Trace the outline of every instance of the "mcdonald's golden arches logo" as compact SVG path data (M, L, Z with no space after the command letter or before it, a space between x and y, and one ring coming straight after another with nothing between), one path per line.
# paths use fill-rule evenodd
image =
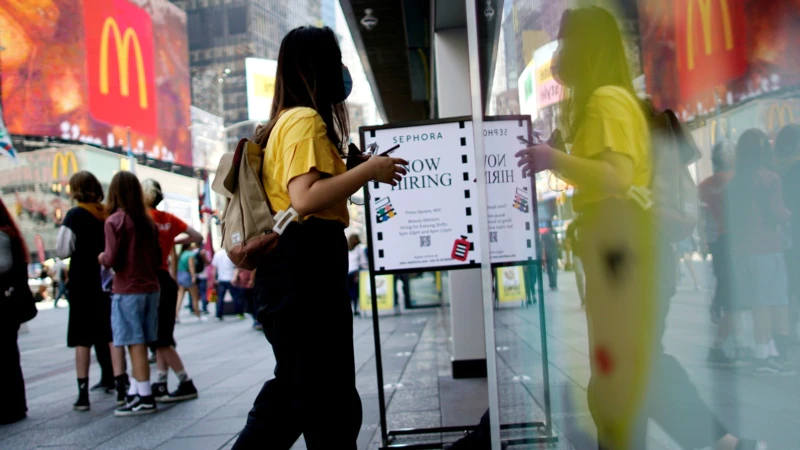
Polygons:
M73 151L58 151L53 158L52 167L52 178L54 181L65 180L78 171L78 165L76 157Z
M136 65L136 77L138 82L139 104L142 109L148 109L147 89L142 51L138 36L132 28L126 28L123 34L114 18L109 17L105 20L101 36L100 46L100 92L109 95L109 45L110 37L113 37L113 41L118 52L117 56L120 84L120 94L124 97L128 97L130 93L129 52L133 49Z
M695 66L695 45L694 41L695 31L695 4L697 4L700 15L700 21L704 45L703 48L706 55L711 55L713 51L712 40L712 2L717 1L719 4L721 12L721 22L724 38L725 50L729 51L734 49L733 31L731 21L731 17L728 0L688 0L686 36L687 48L687 63L689 70L693 70Z
M767 131L770 133L776 133L784 126L795 122L795 118L794 111L791 105L787 103L777 103L769 106L766 119Z
M157 135L157 115L155 73L155 54L152 19L147 12L128 0L93 0L83 2L86 33L86 47L89 87L89 109L95 119L117 126L129 127L134 131L151 136Z

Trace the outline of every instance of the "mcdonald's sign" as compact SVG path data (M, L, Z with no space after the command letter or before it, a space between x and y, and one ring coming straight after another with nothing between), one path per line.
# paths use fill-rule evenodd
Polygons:
M70 176L78 171L78 163L75 154L71 151L62 152L58 151L53 158L52 167L52 181L58 181L67 180Z
M766 129L769 135L777 134L784 126L791 123L795 123L795 116L793 107L787 103L777 103L769 106L767 110L766 121Z
M152 136L157 135L157 116L153 30L152 19L146 11L127 0L95 0L84 2L85 36L89 86L89 109L95 119L117 126L128 127L137 132Z
M690 102L694 96L707 92L714 87L728 82L741 76L747 71L748 65L745 41L746 18L743 0L674 0L676 54L682 100Z

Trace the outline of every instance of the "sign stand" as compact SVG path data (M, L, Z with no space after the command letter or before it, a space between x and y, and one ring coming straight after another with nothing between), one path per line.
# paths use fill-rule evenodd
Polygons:
M366 198L366 219L371 303L377 377L382 449L402 449L421 450L442 448L446 442L405 444L397 442L398 438L411 436L469 432L477 429L476 425L388 430L376 275L395 274L424 271L453 270L481 267L475 256L475 246L490 243L470 242L467 236L473 232L472 211L489 214L479 210L470 192L476 168L468 164L475 155L471 145L471 123L468 117L420 122L412 124L362 127L360 131L362 149L367 147L367 136L385 150L396 144L402 145L397 156L410 160L410 175L417 175L400 186L391 189L393 198L402 200L414 188L437 187L434 205L438 201L442 209L431 210L429 206L408 206L406 212L395 209L388 197ZM524 217L514 211L498 213L506 204L495 210L495 216L505 224L496 228L511 230L496 233L490 238L499 250L496 263L493 255L492 268L524 265L529 270L535 270L538 278L540 334L543 369L545 421L500 424L501 431L515 431L540 430L536 435L504 439L505 444L514 445L558 442L551 425L551 408L542 271L535 178L530 178L529 186L510 193L514 201L513 208L526 213L532 208L533 223L516 223L508 217ZM487 117L486 126L509 127L498 135L484 135L484 140L500 136L506 139L504 147L518 148L515 135L510 135L513 140L509 145L509 129L516 130L531 140L532 128L529 116ZM407 240L395 253L403 253L399 258L388 254L387 245L394 235L401 239L410 234L414 239L419 235L420 245L428 255L416 255ZM503 169L494 174L490 183L514 182L511 170ZM442 236L446 239L464 233L452 243L452 256L447 246L448 258L443 258ZM496 244L501 235L524 239L518 242ZM404 154L402 146L412 147L408 152L430 157L415 160ZM376 233L377 238L373 240L373 213L384 231ZM507 154L505 159L500 156L486 166L499 166L498 161L503 161L504 168L511 158ZM430 204L430 190L412 202ZM396 220L392 219L403 214L414 214L415 220ZM455 220L447 221L447 214L456 214ZM425 230L431 235L420 235L420 229ZM392 229L384 224L394 220ZM376 262L376 252L381 260L379 267ZM508 196L509 192L502 192L504 200ZM522 248L521 254L517 256L517 248ZM376 239L381 245L376 251ZM534 239L524 240L532 234ZM442 187L453 188L446 192ZM459 196L451 197L456 190Z

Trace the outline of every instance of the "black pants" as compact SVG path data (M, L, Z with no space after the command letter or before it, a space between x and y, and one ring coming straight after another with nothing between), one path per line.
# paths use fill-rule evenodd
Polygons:
M17 341L19 324L13 323L8 319L0 320L0 360L4 366L0 373L0 406L0 424L16 421L24 417L27 410L24 380L20 363L20 355Z
M549 284L550 289L556 289L557 287L558 263L558 259L550 258L545 259L545 266L548 278Z
M265 383L248 415L247 422L235 445L235 449L252 449L289 450L302 433L309 450L328 449L355 450L362 419L361 403L355 384L352 315L346 283L348 266L347 247L342 224L311 218L302 225L292 223L281 237L277 248L256 272L255 288L258 301L263 304L258 316L276 359L274 377Z

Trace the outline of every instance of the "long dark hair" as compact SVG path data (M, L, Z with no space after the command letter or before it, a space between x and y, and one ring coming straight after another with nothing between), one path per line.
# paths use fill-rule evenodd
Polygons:
M572 141L585 116L587 104L593 92L600 87L609 86L616 86L624 89L636 98L621 33L614 17L609 11L599 7L585 7L566 11L562 17L559 35L559 48L554 56L552 69L559 82L564 83L564 97L561 103L560 125L568 141ZM639 102L643 112L647 110L643 103Z
M740 137L736 146L736 150L734 175L727 188L726 205L729 216L727 222L732 235L746 236L749 231L745 224L752 220L752 205L765 206L759 199L766 194L757 183L756 175L760 170L768 168L768 157L771 153L771 147L767 136L761 130L753 128L745 131Z
M137 235L144 239L152 239L156 229L153 220L147 212L143 198L143 194L142 189L137 177L132 173L125 171L119 171L112 179L108 191L108 196L106 210L108 216L120 210L124 211L132 220L134 223Z
M775 152L781 168L786 171L794 164L794 158L800 157L800 124L793 123L783 127L778 134L775 141Z
M29 261L29 256L26 244L17 226L10 213L1 198L0 200L0 232L2 232L9 236L11 243L12 257L12 261L17 263L22 260L26 265Z
M279 53L270 121L265 125L258 127L253 140L264 149L272 131L276 124L282 111L295 107L306 107L315 109L326 124L328 137L342 154L349 134L348 114L345 103L335 101L343 97L342 57L335 33L329 27L299 27L289 32L282 41Z

